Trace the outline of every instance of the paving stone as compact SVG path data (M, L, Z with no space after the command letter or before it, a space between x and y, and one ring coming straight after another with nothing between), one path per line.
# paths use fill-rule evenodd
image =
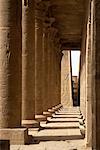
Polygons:
M47 128L78 128L79 127L79 123L77 122L71 123L73 122L66 122L68 123L65 122L63 123L56 123L55 125L55 123L41 124L42 127Z
M79 126L79 122L76 122L76 120L79 120L74 116L78 116L75 114L68 118L64 117L65 115L66 117L66 112L65 111L64 116L59 114L63 112L61 111L59 112L58 112L58 116L54 115L55 117L50 119L49 122L50 123L41 123L41 130L33 129L35 128L30 128L28 131L29 135L33 136L32 137L32 140L30 144L28 145L12 145L10 146L11 150L93 150L90 148L86 149L85 144L85 138L84 140L80 132ZM60 118L58 117L59 115L61 117ZM73 122L69 122L72 121L73 119ZM61 116L62 116L63 116L62 119ZM64 120L66 122L63 122ZM69 116L68 114L67 116ZM62 122L60 122L61 120Z

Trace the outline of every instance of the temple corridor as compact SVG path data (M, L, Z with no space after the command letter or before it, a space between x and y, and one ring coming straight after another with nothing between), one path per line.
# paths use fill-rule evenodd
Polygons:
M56 113L52 115L52 118L48 118L48 123L46 124L45 122L41 122L41 129L39 130L33 128L29 128L29 135L31 136L30 140L29 145L13 145L11 146L11 150L34 150L32 149L39 150L76 150L85 150L86 148L85 146L84 135L81 134L79 126L80 126L79 120L80 112L79 107L71 107L69 108L62 108L58 111L54 112ZM90 150L89 148L88 150Z
M29 150L33 149L38 150L50 150L48 149L57 150L85 150L87 149L100 150L100 0L0 0L0 150ZM78 77L72 74L71 52L76 51L80 52L79 69Z

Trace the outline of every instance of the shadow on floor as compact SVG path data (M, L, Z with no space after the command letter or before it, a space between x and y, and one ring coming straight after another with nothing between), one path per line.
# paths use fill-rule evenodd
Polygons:
M67 121L66 120L64 121L65 120L62 121L58 120L60 121L56 120L53 120L55 121L51 120L49 121L48 119L48 123L62 123L67 122L65 123L69 122L68 123L72 122L70 123L80 122L78 120L72 121L71 120Z
M55 115L79 115L79 113L55 113Z
M61 117L63 116L60 116L56 117L58 116L53 116L53 118L58 118L56 119L63 118L61 119L72 118L79 118L76 116L65 116Z
M47 129L78 129L80 127L78 126L74 126L76 127L71 126L67 127L60 126L62 127L42 127L41 131L42 130Z
M81 135L82 136L78 135L69 136L71 135L68 136L33 136L35 137L31 136L30 135L30 139L29 144L38 144L42 141L60 141L73 140L77 140L85 138Z

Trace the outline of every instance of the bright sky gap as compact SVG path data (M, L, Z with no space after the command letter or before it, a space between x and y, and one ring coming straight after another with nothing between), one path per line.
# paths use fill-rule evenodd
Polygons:
M78 76L79 74L79 65L80 55L80 51L71 51L71 55L72 69L72 76Z

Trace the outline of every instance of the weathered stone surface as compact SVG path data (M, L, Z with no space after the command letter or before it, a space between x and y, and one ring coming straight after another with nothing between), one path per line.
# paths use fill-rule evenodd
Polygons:
M57 21L57 26L59 30L61 37L63 45L62 43L62 49L65 49L63 50L70 48L68 49L75 48L73 49L77 48L76 49L80 47L81 37L82 30L83 28L83 24L85 12L85 1L83 0L79 1L81 0L76 1L70 0L64 1L66 0L51 0L52 6L52 8L53 14Z
M0 0L0 128L15 127L19 127L21 124L21 56L21 31L21 1L19 0L14 0L16 1L11 0L7 0L7 1Z
M0 139L4 140L8 140L9 139L10 140L10 144L15 145L23 145L28 142L28 130L25 128L10 128L12 129L8 128L4 128L6 129L0 129Z
M92 100L93 104L92 102L93 110L92 109L93 117L92 115L93 122L92 126L93 134L93 148L97 147L95 148L98 150L100 149L100 50L99 52L100 48L100 35L99 37L100 33L100 0L93 0L92 5L92 12L91 10L92 16L92 26L91 31L92 36L91 40L92 38L91 44L92 42L92 74L93 72L92 81Z
M88 14L87 27L87 32L86 47L86 144L88 147L92 146L92 85L91 87L92 83L92 74L93 76L92 72L92 68L91 70L92 65L92 61L91 56L92 52L91 54L91 20L90 11L92 10L88 10Z
M0 0L0 132L1 139L11 139L12 143L17 141L20 144L24 144L27 134L27 130L16 128L20 127L21 123L30 127L34 126L38 124L34 119L35 116L38 122L46 120L49 115L53 118L48 119L51 124L55 122L77 122L77 115L80 115L79 119L81 131L84 135L84 128L86 127L86 135L85 143L88 147L92 145L92 149L100 149L100 103L100 39L100 0L79 0L75 1L71 0L51 0L49 1L35 0L35 10L34 7L34 1L30 0L23 1L24 10L23 8L24 19L21 15L22 11L21 12L22 5L20 0ZM64 106L72 106L71 77L70 52L67 50L72 50L77 48L81 50L80 80L80 111L77 109L72 111L72 107L67 108L67 112L64 108L60 113L61 93L61 87L64 94L62 92L62 102ZM48 125L44 123L46 126L46 132L43 130L39 132L41 141L43 137L46 134L50 136L43 139L53 139L51 133L58 136L58 140L61 139L60 135L64 132L63 140L69 140L65 138L65 133L69 135L67 138L71 138L69 129L67 130L48 130ZM64 83L63 88L61 85L61 50L67 51L66 54L63 73ZM44 33L43 29L43 24L47 25ZM75 134L77 131L78 138L80 138L79 132L76 128ZM91 27L89 27L89 18L91 18ZM74 136L74 129L71 130ZM34 28L34 20L35 22L35 31ZM35 95L35 104L34 101L34 93ZM35 11L35 19L34 16L34 9ZM84 125L86 119L86 126ZM61 127L60 125L54 127ZM21 23L21 17L22 19L22 26ZM35 45L35 52L34 49L34 43ZM56 114L50 115L55 112ZM24 51L21 51L22 47ZM22 96L22 102L20 101ZM76 133L74 137L76 139ZM21 76L22 78L22 84L21 81ZM22 107L22 113L21 110L21 105Z
M72 94L72 87L71 72L71 62L70 58L71 60L70 55L70 51L63 51L63 55L61 65L61 102L64 107L68 107L69 105L69 107L73 105Z
M42 11L42 7L40 2L40 6L39 3L35 3L35 114L38 115L42 115L43 111L43 79L42 81L43 75L43 21L42 18L43 20L42 16L43 18L42 14L43 13Z
M47 25L49 24L43 24L43 113L44 115L48 115L48 111L47 113L49 106L50 108L49 103L50 103L48 97L48 92L49 88L47 87L49 87L48 76L48 62L49 64L48 59L49 59L48 56L48 26Z
M29 6L29 1L26 7L24 3L22 5L22 119L25 120L31 120L35 119L35 31L34 33L35 27L35 15L34 11L33 11L35 7L34 6L34 1L32 0L30 0L30 4Z
M86 117L86 44L85 46L86 38L86 23L85 23L83 31L82 43L81 52L81 57L80 72L80 108L82 113L85 119Z

